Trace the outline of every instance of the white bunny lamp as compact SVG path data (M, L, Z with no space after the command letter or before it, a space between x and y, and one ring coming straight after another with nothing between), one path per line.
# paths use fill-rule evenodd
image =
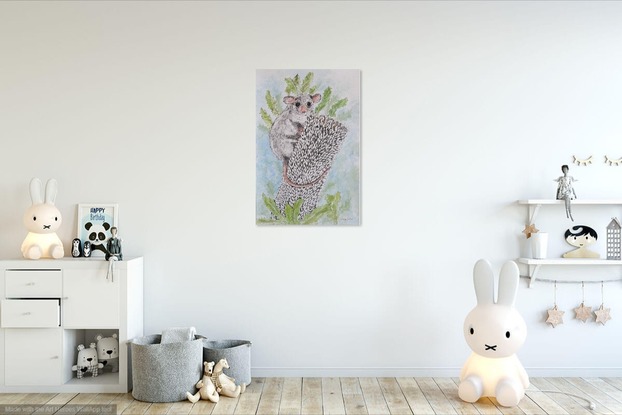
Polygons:
M512 261L505 262L500 273L497 303L494 299L494 276L490 262L480 259L474 266L473 276L477 302L476 307L467 315L464 325L464 335L467 343L473 352L464 365L460 376L459 397L466 402L474 402L483 397L495 397L501 406L515 407L525 395L525 390L529 385L528 375L515 354L525 341L527 333L525 321L514 307L515 300L518 288L519 276L518 266Z
M30 194L32 202L32 206L28 208L23 218L24 224L29 232L23 242L21 248L23 256L28 259L51 258L59 259L64 256L64 250L63 245L56 233L62 222L62 218L60 212L54 204L57 193L57 182L53 179L49 179L46 185L45 194L45 199L43 198L42 187L42 182L37 178L33 178L30 183Z

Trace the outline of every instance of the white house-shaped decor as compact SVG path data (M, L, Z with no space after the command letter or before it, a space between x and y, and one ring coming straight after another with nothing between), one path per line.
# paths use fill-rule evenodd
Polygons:
M607 260L621 260L621 232L622 226L619 220L614 217L608 225L607 228Z

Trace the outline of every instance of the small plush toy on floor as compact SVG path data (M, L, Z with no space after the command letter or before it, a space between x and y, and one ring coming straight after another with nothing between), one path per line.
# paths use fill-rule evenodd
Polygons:
M96 335L97 344L97 357L102 364L104 369L111 368L113 373L119 371L119 345L117 333L116 333L109 337L104 337L100 334Z
M103 369L103 364L98 362L97 356L96 343L91 343L88 349L82 344L77 347L78 353L77 364L72 366L72 371L77 371L77 378L79 379L83 378L84 374L91 371L93 377L98 377L99 369Z
M189 402L196 403L199 399L208 400L216 404L219 400L219 395L214 384L212 380L213 369L215 364L212 362L204 362L204 374L201 380L197 381L196 387L199 391L193 395L189 392L185 392Z
M215 365L212 376L212 380L218 393L225 396L235 398L239 396L240 394L245 392L246 384L236 385L234 379L223 373L223 369L227 369L230 367L226 359L224 357Z

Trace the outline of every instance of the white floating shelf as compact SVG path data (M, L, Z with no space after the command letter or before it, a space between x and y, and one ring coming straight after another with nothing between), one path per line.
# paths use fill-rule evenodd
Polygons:
M622 205L622 199L576 199L571 201L571 205ZM548 199L527 199L525 200L518 200L518 204L529 205L564 205L564 200Z
M527 205L529 209L528 216L528 224L533 224L535 221L541 206L546 205L565 205L565 200L547 199L527 199L525 200L517 200L518 204ZM571 201L571 205L591 205L595 206L598 205L622 205L622 199L577 199Z
M528 266L528 275L530 279L529 286L531 288L537 279L537 275L540 267L544 265L567 266L587 265L588 266L622 266L622 260L591 259L585 258L560 258L542 259L522 258L518 258L517 262Z
M592 259L586 258L563 258L541 259L519 258L517 262L529 265L622 265L622 261L620 260Z

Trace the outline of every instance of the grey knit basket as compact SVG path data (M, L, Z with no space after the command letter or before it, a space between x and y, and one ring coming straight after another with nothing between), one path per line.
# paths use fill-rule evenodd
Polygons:
M251 342L247 340L219 340L215 341L207 340L203 340L203 357L204 361L217 363L220 359L225 358L229 364L230 368L222 371L227 375L235 379L236 385L244 383L248 386L251 382Z
M196 390L195 385L201 378L203 374L203 336L195 336L195 340L182 342L161 344L161 335L151 335L138 338L130 341L131 347L132 375L133 386L132 395L137 400L148 402L173 402L187 400L186 391L194 394Z

